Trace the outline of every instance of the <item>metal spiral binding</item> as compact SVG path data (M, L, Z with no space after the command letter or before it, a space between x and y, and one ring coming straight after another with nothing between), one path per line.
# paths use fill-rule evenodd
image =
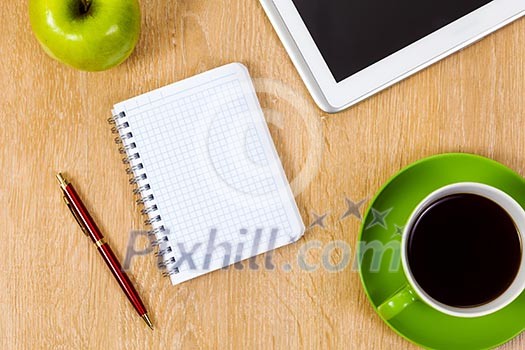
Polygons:
M163 256L167 253L171 252L172 250L171 246L168 246L168 247L164 249L160 249L159 251L154 254L157 256Z
M140 174L140 175L133 177L129 180L129 183L132 185L136 184L140 181L146 180L147 178L146 174Z
M141 212L142 215L146 215L154 211L158 210L158 209L157 205L155 205L151 206L152 207L142 209Z
M145 203L146 202L151 201L155 198L154 197L151 193L150 195L144 197L136 200L136 203L140 205Z
M135 172L139 170L143 169L143 167L142 163L140 163L134 166L129 167L126 169L126 173L129 175L131 175Z
M151 243L153 247L159 247L166 242L168 241L163 237L159 239L154 240L154 241L151 242L153 243Z
M151 185L147 184L136 188L133 190L133 194L138 195L140 194L141 195L145 192L149 191L151 187L149 186Z
M126 156L121 160L128 165L126 173L131 176L129 183L135 186L133 193L140 196L136 203L145 207L140 212L148 217L143 223L152 227L147 233L151 240L152 247L159 247L156 256L163 257L163 261L159 263L159 268L163 269L163 275L168 277L179 272L175 258L169 255L174 251L169 243L168 233L162 223L162 219L158 212L158 207L154 200L154 196L151 192L151 188L147 181L148 177L144 171L144 167L140 160L140 155L137 151L137 146L133 139L133 133L129 130L130 125L126 119L126 114L122 112L107 119L108 123L113 126L111 130L113 134L119 135L115 138L115 143L119 145L119 153Z

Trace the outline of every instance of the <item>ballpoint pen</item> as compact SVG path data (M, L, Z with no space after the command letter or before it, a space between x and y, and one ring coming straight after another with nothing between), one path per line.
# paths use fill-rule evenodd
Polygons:
M59 172L56 176L63 192L63 199L81 228L85 235L90 237L99 252L123 291L138 313L149 327L153 330L153 326L149 318L146 310L137 292L126 274L122 269L121 265L106 241L93 219L80 199L79 195L71 184Z

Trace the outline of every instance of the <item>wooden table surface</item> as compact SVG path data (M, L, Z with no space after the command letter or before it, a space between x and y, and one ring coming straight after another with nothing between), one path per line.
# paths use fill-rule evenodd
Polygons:
M1 127L0 168L1 233L0 248L0 348L5 349L51 348L56 349L285 348L416 349L388 328L377 316L367 300L356 271L349 267L333 274L321 268L313 272L300 271L296 264L299 247L307 242L342 240L355 249L360 222L354 215L340 220L346 209L345 196L356 201L370 198L390 176L416 159L444 152L471 152L494 158L525 176L525 20L519 20L478 43L354 107L331 117L316 108L257 0L143 0L142 36L132 57L119 67L102 73L79 72L49 58L39 46L30 29L27 1L5 1L0 4L0 20L3 38L0 44ZM54 175L62 170L74 180L120 259L125 257L131 230L145 229L106 120L113 103L232 61L244 62L252 74L281 159L297 194L296 199L306 226L315 220L313 213L326 216L323 225L310 228L299 243L277 250L272 258L277 267L290 262L293 270L221 270L174 287L160 276L153 254L134 258L130 274L149 310L157 330L148 330L126 300L90 242L81 233L64 206ZM506 345L502 349L523 349L525 344L523 335ZM319 263L319 251L310 250L308 260ZM145 248L147 241L141 237L135 244L136 251ZM331 261L335 262L340 258L335 250Z

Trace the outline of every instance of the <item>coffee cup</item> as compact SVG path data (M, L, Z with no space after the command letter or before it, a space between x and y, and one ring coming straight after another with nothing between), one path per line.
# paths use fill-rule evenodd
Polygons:
M379 314L385 319L390 319L395 317L412 304L421 302L440 312L451 316L468 318L485 316L497 312L514 301L525 289L525 260L523 254L525 235L525 211L515 199L501 190L485 184L470 182L462 182L445 186L434 191L421 201L412 212L403 230L401 241L401 261L407 283L378 307Z

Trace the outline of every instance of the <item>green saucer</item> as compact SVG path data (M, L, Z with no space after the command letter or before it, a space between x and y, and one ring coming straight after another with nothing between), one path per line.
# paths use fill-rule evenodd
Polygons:
M402 228L419 202L436 189L449 184L459 182L477 182L490 185L506 192L525 208L525 180L510 169L490 159L468 154L444 154L421 160L404 169L387 182L372 201L363 221L359 238L358 255L364 254L359 267L362 282L369 299L375 309L397 291L408 283L401 265L399 252L400 234ZM482 349L493 348L512 339L525 329L525 292L508 306L491 315L475 318L462 318L445 315L419 301L410 305L396 317L385 322L396 332L408 340L426 348L437 349ZM373 247L384 247L382 258L378 258L381 248L375 251L375 259Z

